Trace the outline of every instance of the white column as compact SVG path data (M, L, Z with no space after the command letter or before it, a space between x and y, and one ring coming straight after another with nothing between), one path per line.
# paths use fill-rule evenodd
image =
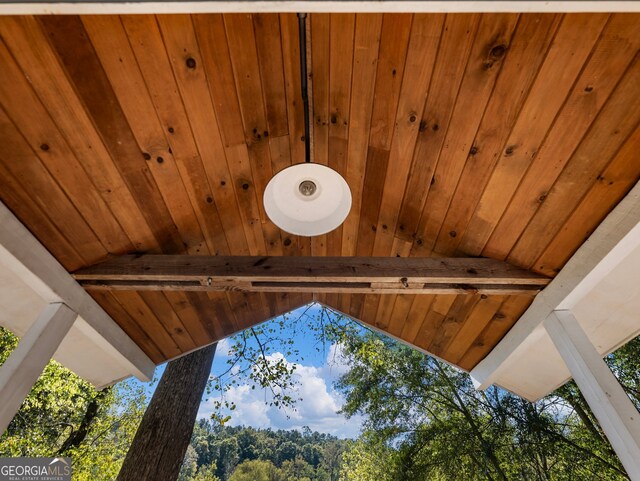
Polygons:
M46 306L42 312L20 341L5 363L0 368L0 434L4 432L17 411L65 336L75 321L77 314L64 304L60 303L53 303Z
M608 438L631 479L635 481L640 481L640 414L626 394L620 384L588 338L571 311L553 311L544 322L544 326Z

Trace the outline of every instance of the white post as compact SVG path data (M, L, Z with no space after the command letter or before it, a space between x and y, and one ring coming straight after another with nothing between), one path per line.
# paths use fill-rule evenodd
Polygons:
M0 434L4 433L10 422L19 409L24 400L76 319L77 314L64 304L60 303L48 304L20 341L5 363L0 368Z
M640 481L640 414L626 394L622 387L588 338L571 311L553 311L544 322L544 326L571 373L574 379L599 422L631 479L635 481Z

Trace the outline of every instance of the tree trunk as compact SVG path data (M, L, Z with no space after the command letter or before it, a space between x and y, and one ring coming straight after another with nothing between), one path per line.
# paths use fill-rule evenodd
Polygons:
M165 371L141 422L117 479L119 481L176 481L192 434L198 410L209 375L217 344L213 344L169 363Z
M61 448L57 451L56 455L61 456L67 453L70 449L78 447L83 442L87 435L93 421L98 414L98 412L101 403L111 390L111 386L99 391L94 399L89 402L81 423L77 430L73 430L64 442Z

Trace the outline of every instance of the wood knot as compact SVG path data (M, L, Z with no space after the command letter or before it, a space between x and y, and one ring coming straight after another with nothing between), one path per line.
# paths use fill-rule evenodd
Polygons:
M479 150L477 146L472 146L469 151L469 155L474 156L477 154Z
M506 156L510 156L514 153L516 146L512 145L509 145L505 150L505 154Z
M142 154L145 161L146 159L147 161L151 160L151 155L149 153L145 152Z
M187 68L191 69L195 69L196 67L196 60L192 57L188 57L190 58L187 58L185 63L186 63Z
M291 245L291 241L292 242L290 238L286 238L283 242L284 246L288 246Z
M164 162L164 158L160 156L159 155L156 159L156 160L158 164L162 164Z
M489 55L490 57L491 58L496 60L501 58L505 55L507 48L507 46L503 44L499 44L491 48Z
M46 143L44 143L40 145L40 149L43 151L48 151L50 148L48 144Z

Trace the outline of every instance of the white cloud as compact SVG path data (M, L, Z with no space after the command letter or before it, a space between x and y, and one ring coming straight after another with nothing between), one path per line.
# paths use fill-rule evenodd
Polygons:
M358 415L348 420L342 415L338 413L344 401L342 394L333 388L333 382L348 369L345 359L339 346L331 345L324 365L317 367L309 365L297 364L294 376L298 384L293 396L301 398L296 404L294 409L281 409L266 404L271 398L271 392L253 388L248 384L232 387L226 394L226 399L236 404L236 409L229 413L232 417L229 424L278 429L300 429L308 425L312 430L327 433L341 437L356 437L360 431L362 420ZM213 410L214 398L202 403L197 417L209 417ZM270 355L271 359L286 359L280 352Z
M230 357L230 353L231 343L230 338L227 337L219 341L216 348L215 358L224 358L226 359Z
M349 365L348 360L345 355L343 345L335 343L329 347L327 354L326 363L324 367L329 369L329 374L337 379L339 377L349 371Z

